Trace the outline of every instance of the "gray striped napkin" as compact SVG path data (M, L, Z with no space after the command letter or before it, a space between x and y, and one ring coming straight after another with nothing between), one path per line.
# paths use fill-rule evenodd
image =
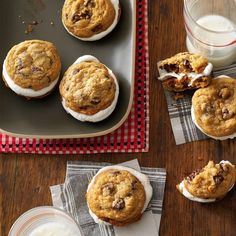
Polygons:
M159 228L162 210L162 206L163 200L166 177L166 173L165 169L157 168L140 168L139 164L137 160L133 160L131 161L120 164L140 171L148 176L153 188L153 196L151 201L141 220L126 227L118 227L99 225L95 223L89 214L85 196L88 184L99 169L103 167L112 164L104 163L82 162L78 161L67 163L67 170L65 183L63 184L50 187L53 204L53 206L60 208L70 213L77 222L79 222L85 236L141 236L145 235L154 236L158 235Z
M209 138L201 132L195 125L192 120L191 115L191 101L194 91L187 91L183 93L183 98L175 100L175 94L166 90L165 89L165 94L167 102L168 110L175 141L177 145L199 140L203 140ZM217 70L213 72L214 77L221 75L225 75L236 78L236 63L230 66L223 69Z

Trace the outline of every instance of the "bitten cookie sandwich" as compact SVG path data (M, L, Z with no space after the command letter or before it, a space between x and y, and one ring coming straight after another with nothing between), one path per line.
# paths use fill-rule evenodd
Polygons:
M86 41L93 41L101 39L112 31L118 23L120 14L120 9L119 0L66 0L63 7L62 14L62 21L65 28L71 35L79 39Z
M190 200L199 202L204 203L214 202L223 198L233 187L235 183L236 179L236 171L235 166L228 161L222 161L218 164L216 164L212 161L208 161L210 162L203 168L195 171L185 178L181 183L177 185L177 189L187 198Z
M176 55L170 58L164 60L158 63L158 69L160 75L158 79L162 82L164 88L168 90L177 92L186 90L191 89L195 89L205 87L210 83L211 79L211 74L213 67L211 63L205 58L199 55L186 52L176 54Z
M152 188L148 179L145 175L133 169L121 166L109 166L101 169L93 178L91 182L88 187L86 197L89 210L90 213L95 222L101 224L110 224L118 226L122 226L138 221L147 207L150 200L152 196Z
M191 111L193 120L196 126L205 134L213 138L222 140L236 137L236 79L231 78L226 76L221 76L212 80L211 84L208 87L197 90L194 94L192 101L192 107Z
M62 104L65 110L75 118L80 121L97 122L103 120L109 116L114 110L116 106L118 98L119 92L119 86L116 77L110 69L100 62L95 57L88 55L78 58L76 61L65 73L63 79L61 80L59 88L62 99Z
M55 46L51 43L46 41L38 40L29 40L16 45L9 51L3 65L3 79L7 87L8 87L17 94L29 98L40 98L45 96L49 94L54 88L58 82L61 69L61 61Z

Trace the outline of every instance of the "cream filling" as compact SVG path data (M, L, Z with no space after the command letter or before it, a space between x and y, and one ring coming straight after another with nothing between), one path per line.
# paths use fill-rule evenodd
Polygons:
M206 133L204 131L198 124L196 120L194 109L192 104L191 109L191 117L194 123L199 130L203 133L209 137L214 139L219 140L234 139L236 137L236 133L234 133L230 135L219 137L213 136ZM219 76L213 79L226 78L224 77L229 78L231 77L229 77L224 75L220 75L222 76Z
M91 187L94 183L96 176L101 173L108 170L113 169L120 170L124 170L129 172L133 175L140 181L144 188L146 196L146 198L144 206L141 212L143 213L147 207L152 197L153 191L152 187L149 180L147 176L131 168L126 167L122 166L115 165L113 166L108 166L103 168L98 171L91 181L88 186L87 191L88 192ZM97 223L102 224L109 225L109 223L101 220L92 212L88 205L90 215L94 220Z
M3 76L6 82L10 89L14 91L17 94L22 96L27 97L33 98L42 96L50 92L56 85L59 79L59 75L57 79L52 82L51 83L49 86L37 91L34 90L29 88L23 88L16 84L10 77L7 71L6 66L6 60L4 60L3 69Z
M106 118L113 112L116 106L119 94L119 86L116 78L112 71L107 67L106 67L108 70L110 75L114 80L116 88L115 95L115 96L110 106L105 109L98 112L92 115L88 115L77 112L73 110L66 106L66 102L64 98L62 98L62 103L63 107L66 111L68 113L78 120L84 122L88 121L89 122L98 122L105 119ZM100 61L96 58L90 55L87 55L80 57L73 63L76 64L86 61L93 61L98 62Z
M184 179L179 185L179 190L181 191L184 196L190 200L203 203L215 202L217 200L215 199L206 199L195 197L185 188L184 183Z
M202 203L206 203L215 202L216 200L217 199L213 198L206 199L193 196L186 188L184 184L184 179L179 185L179 190L181 191L184 196L190 200ZM223 160L219 163L226 163L232 165L229 161L225 161ZM234 186L234 184L233 184L228 191L229 192Z
M186 76L191 79L190 83L187 85L190 87L192 86L193 82L205 76L209 76L210 75L213 68L213 65L211 63L207 63L209 64L207 65L202 73L193 73L195 72L187 73L178 73L180 74L173 72L168 72L164 69L160 69L158 66L159 70L160 77L158 79L162 81L163 81L169 78L173 77L179 80L183 79L184 76Z
M104 37L112 31L116 26L118 22L119 18L119 8L120 10L119 0L110 0L114 7L115 11L115 18L113 22L109 28L104 31L94 35L90 37L84 38L79 37L75 35L71 32L69 30L66 26L62 20L62 22L64 27L67 31L70 34L78 39L85 41L95 41L100 39Z

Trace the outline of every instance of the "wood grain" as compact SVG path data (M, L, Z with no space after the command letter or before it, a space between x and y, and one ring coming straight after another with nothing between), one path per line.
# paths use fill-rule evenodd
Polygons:
M50 155L0 154L0 212L1 230L0 235L5 236L7 235L12 224L21 214L31 208L42 205L52 205L51 200L49 186L64 182L66 163L69 160L79 160L102 161L117 163L132 159L137 158L142 166L155 167L165 167L167 170L167 179L162 219L160 229L160 236L234 236L236 231L236 189L232 190L225 199L213 204L199 204L188 201L177 192L175 185L182 179L184 175L192 170L205 165L209 159L217 161L224 159L231 161L236 164L236 140L219 141L209 140L195 142L177 146L175 144L169 120L167 110L166 103L161 85L156 79L157 75L156 62L181 51L185 51L185 33L182 13L183 9L183 0L149 0L149 32L150 54L150 150L148 153L130 154L108 154L86 155ZM198 157L202 157L201 162Z

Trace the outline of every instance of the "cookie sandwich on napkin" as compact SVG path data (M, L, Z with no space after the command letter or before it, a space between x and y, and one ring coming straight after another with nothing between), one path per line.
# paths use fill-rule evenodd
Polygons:
M131 168L120 166L108 166L110 167L105 167L99 170L97 174L93 178L88 187L86 196L87 202L89 209L90 214L96 223L103 224L111 224L117 226L123 226L140 220L143 213L147 207L149 202L151 199L153 191L148 178L143 174Z

